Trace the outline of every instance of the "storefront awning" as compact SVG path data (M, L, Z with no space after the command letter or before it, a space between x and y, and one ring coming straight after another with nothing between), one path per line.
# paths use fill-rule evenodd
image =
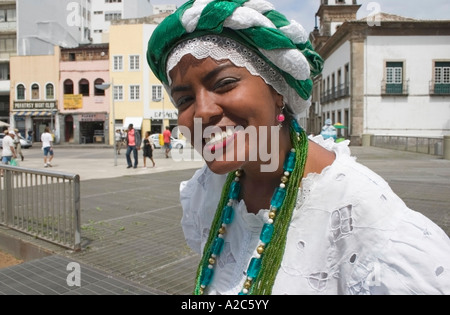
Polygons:
M123 126L126 130L128 128L129 124L133 124L133 127L136 129L141 130L142 126L143 118L141 117L126 117L123 124Z
M51 116L52 114L52 112L50 111L16 111L18 112L14 112L14 116L20 117L31 116L40 116L38 117Z

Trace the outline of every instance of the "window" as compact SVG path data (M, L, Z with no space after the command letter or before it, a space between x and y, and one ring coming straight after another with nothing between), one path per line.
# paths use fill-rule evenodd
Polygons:
M95 96L105 96L105 90L96 88L97 85L101 85L105 82L104 81L103 79L97 79L94 81L94 85L95 89L94 92Z
M155 85L153 86L152 87L152 100L155 101L159 101L161 100L163 96L162 87L161 85Z
M131 57L130 55L129 66L130 71L140 70L140 56L138 55L132 55Z
M132 100L136 101L140 100L140 86L138 85L131 85L130 88L130 100Z
M435 65L434 74L435 78L434 91L435 94L450 94L450 62L436 62Z
M105 20L106 22L116 20L120 20L122 18L122 14L119 12L114 12L112 13L105 13Z
M1 38L0 41L0 52L5 53L15 53L17 46L16 48L17 43L16 39L12 38Z
M123 86L120 86L114 85L114 100L118 101L122 101L123 99Z
M54 85L50 83L49 82L46 86L46 98L47 100L51 100L55 99L54 90Z
M88 97L89 95L89 81L85 79L81 79L79 82L79 93L83 95L84 96Z
M121 56L114 56L113 59L113 63L114 61L113 67L114 71L122 71L123 69L123 57Z
M64 92L65 96L67 94L74 94L73 81L69 79L68 79L64 81Z
M32 92L32 99L35 100L39 99L40 98L39 93L40 95L39 89L39 85L37 84L33 84L31 88Z
M389 94L403 94L403 62L387 62L386 65L386 93Z
M0 22L15 22L16 20L16 10L14 9L1 9L0 12Z
M327 80L326 86L327 92L327 101L331 101L331 91L330 78L328 75Z
M17 100L25 100L25 86L23 84L19 84L16 89L17 89Z
M9 71L9 63L0 63L0 80L9 80L10 76Z
M332 92L333 100L336 96L336 84L335 73L332 73L332 86L331 90L332 88L331 94Z

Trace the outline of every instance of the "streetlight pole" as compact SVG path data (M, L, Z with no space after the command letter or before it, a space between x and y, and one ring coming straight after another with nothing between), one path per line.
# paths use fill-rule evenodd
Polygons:
M97 89L106 90L111 87L112 101L112 106L111 113L113 124L113 129L114 157L114 166L117 166L117 143L115 137L116 130L115 109L115 99L114 82L112 78L111 83L106 83L98 85L94 85Z
M165 128L165 114L164 97L164 92L162 89L162 95L161 93L162 101L162 116L163 114L162 121L162 132L164 132Z
M117 142L115 138L116 132L116 128L115 109L115 99L114 82L112 78L111 82L112 100L112 110L113 128L113 132L114 150L114 166L117 166Z

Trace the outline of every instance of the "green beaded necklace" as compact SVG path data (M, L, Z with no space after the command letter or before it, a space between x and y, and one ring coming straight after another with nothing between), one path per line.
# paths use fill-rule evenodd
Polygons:
M283 166L284 172L280 186L275 191L271 201L268 223L264 224L260 237L260 242L257 248L257 255L252 258L247 269L247 278L239 295L253 294L258 295L271 294L272 288L283 257L288 229L296 202L300 181L303 176L308 149L308 140L305 132L298 124L294 118L291 123L290 135L293 148L287 155ZM196 284L194 294L202 295L206 287L211 283L214 272L214 265L223 248L227 224L232 222L234 214L232 202L238 199L240 190L239 178L242 173L240 170L229 173L226 180L214 219L212 223L209 236L197 272Z

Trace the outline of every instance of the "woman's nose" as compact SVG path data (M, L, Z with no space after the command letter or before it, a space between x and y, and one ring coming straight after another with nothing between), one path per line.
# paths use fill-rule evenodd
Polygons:
M205 92L199 93L196 97L195 111L194 118L198 118L202 119L202 124L210 124L221 118L223 115L223 110L221 106L217 102L216 98L206 91Z

